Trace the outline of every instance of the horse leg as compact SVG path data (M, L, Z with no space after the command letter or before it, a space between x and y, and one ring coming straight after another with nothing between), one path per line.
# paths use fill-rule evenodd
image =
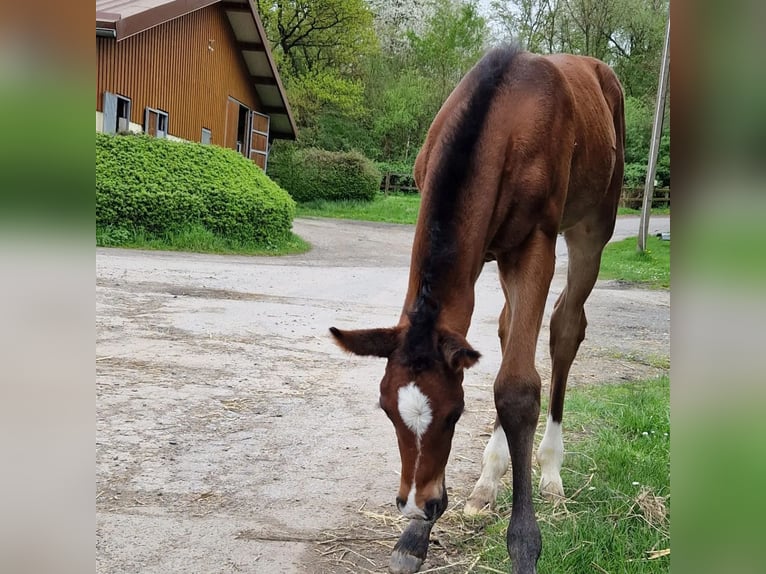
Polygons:
M394 574L412 574L418 572L427 555L430 535L434 522L420 519L411 519L395 546L389 561L389 573Z
M417 518L411 519L395 545L389 560L389 572L393 574L413 574L418 572L427 555L431 531L435 523L441 516L448 503L446 484L443 483L443 493L441 509L428 520Z
M612 233L613 225L607 216L601 226L597 220L584 222L565 232L569 256L567 283L555 305L550 324L550 353L552 361L552 374L547 422L544 436L536 453L536 457L541 469L540 489L543 495L550 497L564 497L564 491L560 474L564 455L562 429L563 409L567 380L571 365L584 338L587 324L584 305L594 286L598 275L602 251Z
M507 470L510 462L510 456L507 439L502 426L496 416L493 432L484 450L481 475L465 505L464 512L468 515L475 515L480 513L485 509L494 507L501 478ZM501 344L501 350L505 345L505 340L510 319L510 311L506 302L500 315L498 333Z
M507 301L512 310L507 339L504 346L502 364L494 385L495 402L499 421L506 434L512 464L513 506L507 534L507 547L512 563L514 574L534 574L542 545L533 505L531 471L534 436L539 417L541 380L535 366L535 351L547 295L554 270L556 238L536 229L512 258L498 258L498 265Z

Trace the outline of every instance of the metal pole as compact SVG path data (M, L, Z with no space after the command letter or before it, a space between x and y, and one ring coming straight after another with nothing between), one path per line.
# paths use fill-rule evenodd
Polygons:
M659 82L651 142L649 154L649 161L644 191L638 239L638 250L642 252L646 250L647 235L656 174L657 160L662 129L667 91L667 86L669 63L670 14L668 14Z

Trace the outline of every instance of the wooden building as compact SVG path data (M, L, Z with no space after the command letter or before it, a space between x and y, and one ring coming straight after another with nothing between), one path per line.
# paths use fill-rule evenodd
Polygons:
M276 138L295 139L296 127L253 0L96 0L97 81L96 86L96 130L111 133L128 130L163 137L214 144L235 149L265 169L270 141Z

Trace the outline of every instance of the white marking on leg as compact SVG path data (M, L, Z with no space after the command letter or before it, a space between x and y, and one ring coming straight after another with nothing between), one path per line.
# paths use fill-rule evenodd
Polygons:
M482 472L465 507L466 514L475 514L479 512L486 506L494 506L500 481L507 470L510 462L510 455L506 436L502 426L498 425L493 432L485 448L482 463Z
M486 477L486 480L493 482L498 482L506 472L510 461L510 454L506 435L502 427L498 425L493 432L491 437L487 444L483 455L482 468L482 478Z
M545 433L537 452L537 460L541 469L541 473L540 488L543 494L560 496L564 496L563 486L560 474L564 456L564 449L561 423L554 422L550 414L547 420Z
M398 391L398 407L399 413L403 421L406 425L416 436L418 443L418 450L420 446L420 440L428 428L432 420L432 412L429 400L422 392L414 382L410 382L407 386L401 387Z

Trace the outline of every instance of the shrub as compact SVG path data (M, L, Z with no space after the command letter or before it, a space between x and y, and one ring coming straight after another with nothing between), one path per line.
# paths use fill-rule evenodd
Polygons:
M340 200L372 200L380 188L381 174L372 161L357 152L332 152L315 148L285 150L270 169L270 173L290 194L296 201L303 202L322 199L335 201Z
M197 143L177 142L140 135L112 136L96 133L96 228L123 229L135 228L158 234L199 225L225 238L243 242L269 244L289 237L296 205L288 194L269 178L253 163L232 150Z

